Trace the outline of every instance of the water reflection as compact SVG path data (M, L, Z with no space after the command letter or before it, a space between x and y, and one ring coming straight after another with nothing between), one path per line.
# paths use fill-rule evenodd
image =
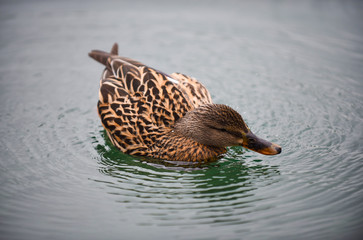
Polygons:
M250 214L255 211L256 202L264 200L254 192L260 187L272 183L280 173L277 167L264 164L259 159L253 159L241 148L231 148L226 155L217 161L210 163L182 165L174 162L167 162L153 159L139 158L123 154L114 147L107 138L106 134L102 130L102 138L100 142L95 141L94 145L100 156L99 171L110 178L95 181L102 182L108 187L108 193L116 196L116 201L121 203L129 209L144 209L142 215L148 216L159 225L178 225L187 220L188 224L204 223L209 224L238 224L253 221L250 217L244 217L245 214ZM145 218L134 220L140 224L144 223Z

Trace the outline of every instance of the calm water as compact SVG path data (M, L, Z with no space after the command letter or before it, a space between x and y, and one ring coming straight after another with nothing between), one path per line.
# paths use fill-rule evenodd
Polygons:
M197 1L93 2L79 1L1 1L0 7L0 239L361 239L363 231L363 27L363 2L345 1ZM96 111L99 78L103 67L86 56L91 49L110 49L114 42L120 43L120 54L134 58L169 73L179 71L196 77L208 87L215 102L228 104L239 111L255 133L283 146L283 154L276 156L264 156L238 147L232 148L218 162L194 166L183 166L140 159L122 154L112 147L103 130Z

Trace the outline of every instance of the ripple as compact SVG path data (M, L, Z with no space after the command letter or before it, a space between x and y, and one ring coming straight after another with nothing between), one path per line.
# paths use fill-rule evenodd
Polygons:
M249 167L243 160L248 158L240 148L232 148L225 157L213 163L198 165L186 165L182 167L168 163L146 159L137 158L120 153L109 141L102 130L99 138L93 143L100 156L100 172L108 177L104 180L93 179L97 182L105 184L110 194L127 209L143 209L143 217L138 224L142 225L147 218L161 226L173 226L203 224L225 225L229 223L237 224L249 221L240 216L253 212L256 202L263 200L253 194L256 188L252 180L260 177L263 184L269 184L269 179L273 180L275 176L280 176L277 168L264 165L259 161L252 161ZM241 160L236 160L237 155ZM187 209L193 213L186 211Z

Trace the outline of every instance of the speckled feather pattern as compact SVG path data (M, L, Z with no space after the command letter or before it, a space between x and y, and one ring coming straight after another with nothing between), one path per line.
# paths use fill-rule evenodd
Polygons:
M204 145L179 135L173 131L174 124L188 112L204 104L213 103L207 89L195 79L179 73L168 75L128 58L117 56L117 45L112 48L111 54L99 51L92 51L89 55L106 66L101 78L99 95L98 112L103 126L106 130L111 142L124 153L174 161L205 161L216 157L227 150L222 147L214 147Z

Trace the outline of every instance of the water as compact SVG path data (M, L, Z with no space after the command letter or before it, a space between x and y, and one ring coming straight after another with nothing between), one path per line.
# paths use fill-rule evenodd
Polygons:
M0 4L0 136L0 233L1 239L280 239L361 239L363 224L362 144L363 94L363 4L358 1L229 1L137 2L31 1L7 1ZM228 104L240 112L255 133L283 146L282 154L275 156L265 156L237 147L232 148L217 162L193 166L185 166L137 158L120 153L107 140L96 111L99 78L103 67L86 56L91 49L109 50L114 42L119 42L121 54L134 58L169 73L179 71L196 77L208 87L215 102Z

